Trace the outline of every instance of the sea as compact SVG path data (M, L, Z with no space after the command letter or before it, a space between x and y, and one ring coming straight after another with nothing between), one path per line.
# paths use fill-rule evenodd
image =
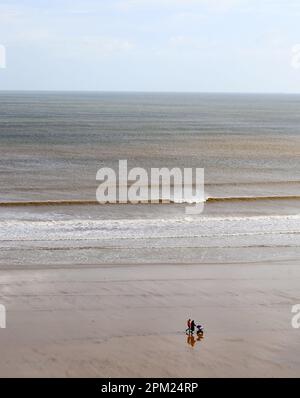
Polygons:
M177 264L233 264L271 262L298 262L300 258L300 95L268 94L127 93L89 92L2 92L0 99L0 269L66 267ZM174 202L131 204L133 203L99 204L96 200L96 191L99 185L95 175L100 168L107 167L117 170L119 160L127 160L128 168L141 167L150 172L151 168L204 168L205 196L203 211L199 214L188 214L185 209L193 204Z

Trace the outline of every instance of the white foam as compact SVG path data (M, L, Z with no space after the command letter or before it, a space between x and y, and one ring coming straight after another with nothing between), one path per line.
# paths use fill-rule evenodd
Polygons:
M293 215L289 216L266 216L244 217L203 217L195 219L191 217L172 219L97 220L19 221L0 221L0 241L47 241L70 240L102 240L127 239L184 238L222 238L255 236L259 239L265 235L279 236L285 234L300 234L300 215Z

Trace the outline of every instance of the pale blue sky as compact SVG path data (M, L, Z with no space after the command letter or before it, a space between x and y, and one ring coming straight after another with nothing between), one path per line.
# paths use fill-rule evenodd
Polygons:
M6 46L7 69L0 69L0 89L57 90L176 91L227 92L300 92L300 56L292 63L292 47L300 43L300 0L18 0L6 1L0 0L0 43Z

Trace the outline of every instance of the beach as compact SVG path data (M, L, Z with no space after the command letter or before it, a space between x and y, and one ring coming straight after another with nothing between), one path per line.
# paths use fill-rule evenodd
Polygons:
M299 330L291 328L291 308L298 299L300 272L297 262L222 265L218 264L168 265L163 264L86 267L75 269L41 269L1 271L1 284L2 298L7 308L7 329L1 331L1 346L0 373L2 377L262 377L298 377L300 365ZM204 325L205 332L203 340L195 342L194 348L188 344L184 331L187 317L193 317Z
M299 329L292 327L292 307L300 302L300 156L300 95L185 94L26 92L2 93L0 97L2 115L0 126L0 303L6 310L6 328L0 329L0 377L275 377L298 377L300 369ZM128 168L204 168L205 176L204 210L199 214L187 214L186 208L195 204L176 201L136 204L128 203L98 204L96 200L97 172L102 167L116 168L120 159L128 159ZM204 339L190 338L185 332L189 317L204 326Z

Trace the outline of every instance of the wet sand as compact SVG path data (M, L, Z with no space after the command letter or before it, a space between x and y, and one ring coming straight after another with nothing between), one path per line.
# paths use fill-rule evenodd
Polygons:
M0 377L171 377L298 377L300 372L300 329L293 329L291 325L291 306L300 302L300 268L297 261L254 264L164 265L160 264L84 267L80 269L13 269L0 271L0 302L7 307L7 329L0 329L1 356L0 361ZM188 316L203 324L205 329L204 339L195 343L194 347L188 344L184 326Z

